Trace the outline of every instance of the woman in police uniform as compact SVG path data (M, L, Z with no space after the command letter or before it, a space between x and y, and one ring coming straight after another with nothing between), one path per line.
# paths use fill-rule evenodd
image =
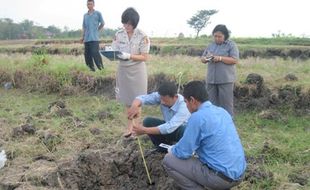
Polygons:
M239 51L236 45L233 41L229 40L229 31L225 25L217 25L212 32L214 41L210 43L203 53L201 60L204 63L208 63L207 80L206 78L208 96L209 100L215 105L222 107L227 111L233 116L234 115L233 108L233 97L234 99L233 91L234 83L236 79L236 75L235 66L238 62L239 56Z
M123 53L119 55L120 61L118 67L116 81L116 98L122 103L126 106L126 113L135 97L147 93L147 71L145 62L149 57L150 42L148 37L141 30L136 28L139 22L139 15L137 11L133 8L127 8L122 15L122 23L124 28L116 33L115 37L112 44L112 48ZM132 131L132 122L128 120L127 127L127 131L124 136L129 137Z

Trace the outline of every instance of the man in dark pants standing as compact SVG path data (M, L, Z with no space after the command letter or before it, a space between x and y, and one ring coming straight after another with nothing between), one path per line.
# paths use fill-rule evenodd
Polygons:
M84 42L84 46L85 50L84 54L85 58L85 61L87 65L90 69L91 71L95 71L95 69L93 61L94 61L96 65L99 70L103 69L103 66L102 59L99 53L99 32L103 29L104 23L104 21L100 12L95 10L94 9L94 0L87 0L87 2L88 12L84 14L83 22L82 37L81 42Z

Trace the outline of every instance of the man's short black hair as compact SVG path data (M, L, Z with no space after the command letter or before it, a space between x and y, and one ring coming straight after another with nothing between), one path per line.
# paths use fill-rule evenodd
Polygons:
M188 83L187 83L184 88L183 93L184 98L188 100L190 100L190 97L192 97L196 99L197 100L202 103L206 101L207 101L207 92L206 87L204 83L200 81L192 81Z
M219 25L217 25L213 30L212 34L214 35L214 33L219 32L221 32L224 36L225 40L229 39L230 35L229 33L230 33L226 26L221 24Z
M87 0L87 2L91 2L95 3L94 0Z
M140 17L138 13L134 8L130 7L128 8L123 12L122 17L122 23L124 24L128 24L132 25L134 29L136 28L139 22Z
M165 82L161 84L158 90L159 95L164 96L166 96L173 97L177 95L177 87L175 83L171 82Z

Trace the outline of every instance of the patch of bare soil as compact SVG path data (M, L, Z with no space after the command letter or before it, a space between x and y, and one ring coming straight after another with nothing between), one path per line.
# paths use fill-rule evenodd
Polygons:
M49 108L50 114L60 117L66 117L71 116L73 115L71 111L68 109L66 107L65 103L62 101L55 101L57 102L52 102L49 106Z
M300 92L299 97L295 103L294 102L295 108L299 109L303 109L308 110L308 113L310 113L310 88L307 92L301 93Z
M113 119L114 117L112 113L108 110L106 111L99 111L97 114L98 119L102 122L103 122L107 119Z
M15 88L19 88L26 89L30 91L36 91L48 93L55 93L60 91L61 85L59 81L54 77L50 75L42 73L36 72L32 72L16 71L13 75L13 83Z
M287 74L284 78L285 80L290 81L298 81L297 75L296 77L295 75L290 73L291 74Z
M310 163L306 164L303 168L293 171L291 174L290 173L288 177L290 182L295 183L297 183L303 186L309 183L310 182L309 178L310 180Z
M244 180L249 182L252 183L258 183L263 180L271 181L275 180L274 179L273 173L267 170L266 171L266 167L264 167L265 163L268 162L268 154L273 152L273 150L268 143L265 143L263 149L262 148L262 153L260 156L256 157L248 157L247 160L247 167L245 175Z
M237 110L250 109L258 109L260 110L268 108L271 104L270 98L272 94L270 90L265 86L263 77L261 75L254 73L252 73L247 76L245 83L240 85L236 85L234 89L235 103L236 108Z
M35 129L34 125L30 124L24 124L18 127L16 127L12 129L12 136L13 138L17 138L28 134L29 135L34 135L36 131L36 127Z
M178 189L171 178L168 177L162 166L162 160L165 154L161 153L144 150L145 159L149 170L151 179L154 184L150 186L140 153L137 140L133 139L123 139L114 142L104 149L85 149L76 155L72 160L60 161L56 161L52 156L40 155L35 157L30 165L24 163L22 167L20 165L16 168L5 167L5 172L9 174L15 174L13 178L3 177L0 181L0 188L7 189L23 188L27 187L47 189L71 189L90 190L115 189L119 190L158 189L169 189L174 190ZM274 179L273 173L267 170L264 165L268 160L268 154L274 154L277 150L266 142L260 156L247 158L248 165L244 180L250 183L259 183L263 180L272 183ZM292 182L302 185L306 184L308 175L304 169L293 173L289 177Z
M302 88L299 86L286 85L278 87L276 90L272 91L265 86L263 77L258 74L253 73L248 75L244 84L239 84L235 85L234 91L235 101L235 106L236 110L245 110L249 109L262 110L268 110L260 116L270 119L279 119L279 114L275 113L277 111L273 111L273 113L270 113L270 108L276 109L285 106L291 107L292 109L296 109L296 113L302 115L310 113L310 90L303 92ZM290 78L294 78L291 75Z
M120 145L118 148L114 147L113 149L103 150L87 150L78 154L73 162L64 164L64 168L61 164L55 172L59 172L61 183L65 188L70 189L116 189L173 189L174 187L171 180L167 180L167 175L161 165L164 154L159 153L145 156L148 167L150 172L151 178L155 183L154 185L149 185L148 180L136 140L127 140L116 143Z
M25 162L26 161L18 160L10 161L16 166L12 167L4 167L1 172L5 172L7 175L0 177L0 189L3 190L32 189L54 189L46 185L50 183L48 178L48 174L53 172L55 170L56 166L55 162L41 159L35 161L30 164Z
M72 85L76 87L80 88L80 89L93 94L98 94L103 95L109 98L114 98L115 96L115 78L109 77L105 77L107 78L100 77L96 78L90 75L80 72L73 72L71 73L72 77Z
M10 82L12 80L10 75L5 71L4 70L0 70L0 84L1 86L5 84L6 82Z
M55 163L53 159L41 155L37 158L32 161L34 161L30 166L26 165L21 168L15 168L20 174L10 179L5 177L0 180L0 189L13 189L17 187L26 186L32 186L36 188L57 189L86 189L90 190L113 189L133 190L142 189L177 189L170 178L169 179L161 164L164 154L160 153L156 153L148 154L148 151L145 151L145 157L152 181L154 185L149 185L147 176L136 140L132 139L128 140L120 140L109 148L97 150L86 149L85 151L81 152L72 160ZM15 173L10 168L5 167L6 173Z

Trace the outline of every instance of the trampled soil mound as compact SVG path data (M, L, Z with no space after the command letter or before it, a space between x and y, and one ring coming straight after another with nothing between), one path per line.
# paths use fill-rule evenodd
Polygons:
M298 109L305 113L309 113L310 103L310 89L304 92L300 86L285 85L277 87L276 89L272 91L265 85L263 77L258 74L252 73L247 76L245 83L241 84L236 84L234 90L235 102L235 106L236 110L242 110L251 109L260 110L264 110L272 108L277 108L285 106L291 107L293 109Z
M145 157L153 184L154 185L149 185L147 176L137 142L137 140L132 139L130 140L119 140L114 147L108 148L104 150L86 150L78 154L74 160L69 162L64 163L58 166L54 171L50 173L41 181L49 187L61 187L65 189L89 189L93 190L110 189L122 189L126 190L143 189L176 189L171 179L169 179L161 164L164 154L160 153L154 153L148 154L148 151L145 151Z
M264 81L263 77L258 74L252 73L247 76L245 83L240 85L236 85L234 91L235 101L235 105L237 110L250 109L264 109L268 108L271 104L273 102L269 101L271 95L271 91L264 85Z
M119 140L109 147L104 149L86 149L75 156L72 160L66 161L57 161L51 156L40 155L34 158L32 165L13 169L7 168L6 173L13 176L4 178L0 182L0 189L63 189L86 190L101 190L105 189L118 190L137 190L144 189L149 190L164 189L175 190L179 189L173 181L167 174L162 166L162 161L165 154L144 149L144 154L153 184L149 184L148 178L144 167L137 140L133 139ZM265 169L264 165L268 162L269 155L277 154L277 149L266 143L262 149L262 154L258 157L247 157L247 169L244 178L245 183L258 183L263 180L267 180L270 183L274 183L274 177L273 173ZM303 185L307 182L307 172L302 170L294 172L290 175L290 179ZM298 175L296 178L297 173L303 176Z

